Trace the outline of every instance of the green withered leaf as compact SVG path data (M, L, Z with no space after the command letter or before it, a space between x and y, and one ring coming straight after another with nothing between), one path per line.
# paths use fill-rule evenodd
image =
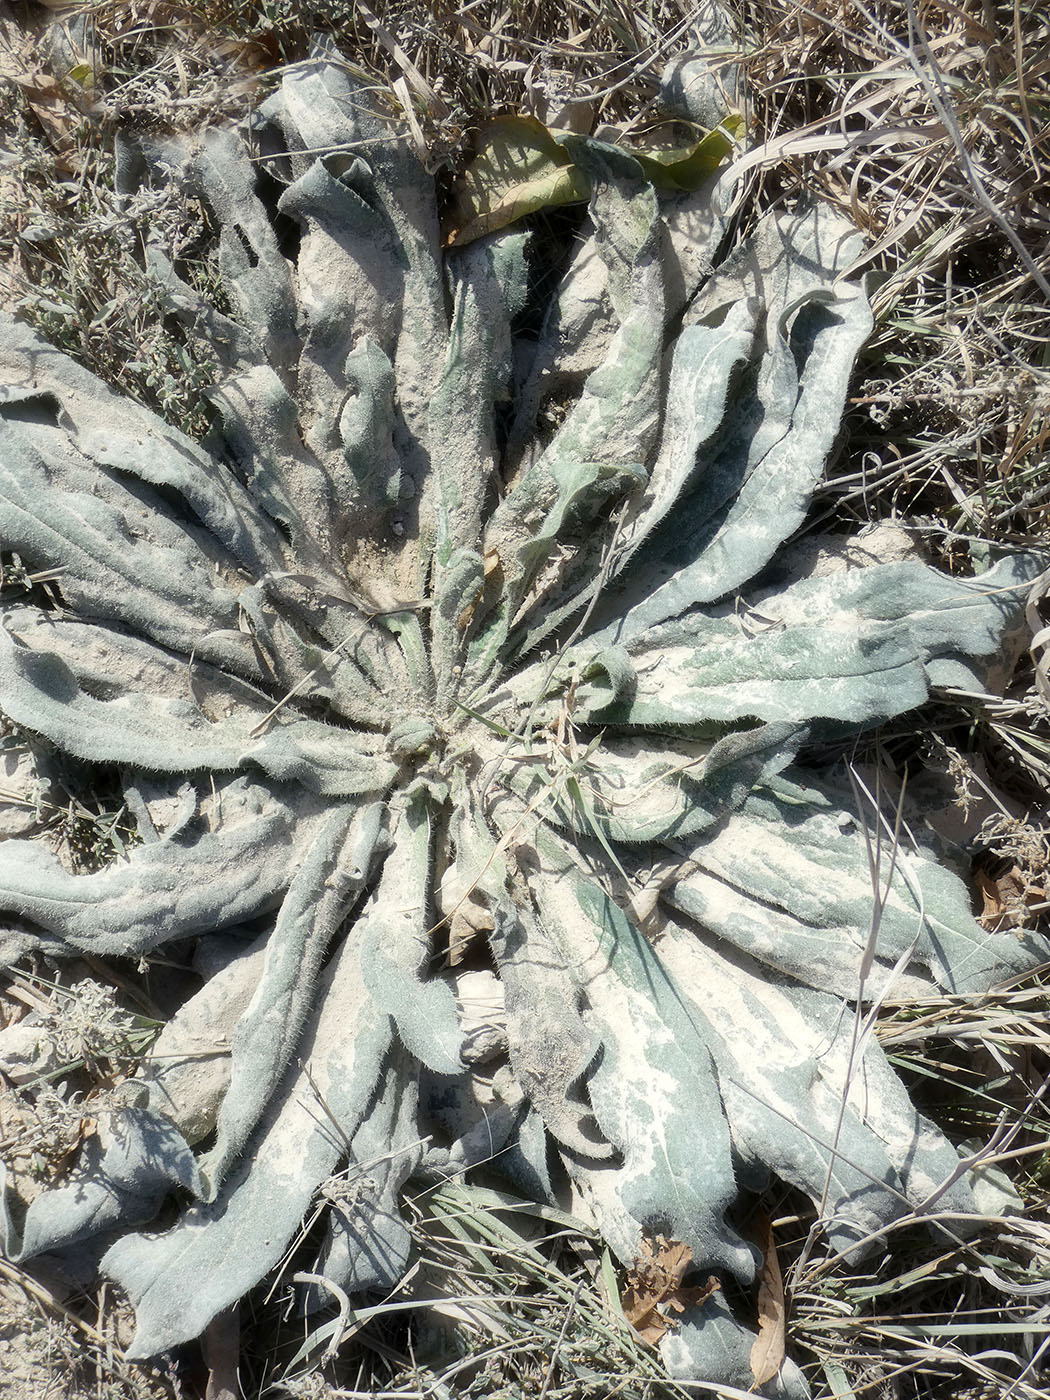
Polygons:
M848 817L833 796L819 790L807 773L804 787L787 771L750 796L706 841L685 844L686 862L664 892L667 902L752 958L809 986L841 995L845 984L857 988L867 963L867 994L876 995L887 984L914 993L975 991L1004 981L1039 963L1041 944L1039 937L987 932L972 918L968 892L960 879L924 848L899 847L889 880L879 892L880 907L875 948L868 948L872 921L872 878L861 818Z
M122 192L173 179L209 210L222 308L180 279L160 238L145 255L165 310L214 347L213 426L203 444L116 394L13 317L0 317L0 540L50 588L10 603L0 618L0 711L87 788L97 773L121 785L141 839L89 874L68 868L38 835L0 842L0 943L5 959L175 955L201 977L71 1171L26 1208L4 1187L3 1248L10 1258L90 1250L136 1306L135 1357L187 1342L268 1276L307 1223L307 1310L348 1292L396 1286L412 1255L400 1201L408 1180L502 1171L513 1189L572 1206L628 1268L657 1234L689 1245L696 1266L752 1286L756 1253L732 1223L740 1189L777 1178L807 1194L821 1214L814 1237L842 1250L933 1201L964 1217L975 1205L955 1148L913 1106L865 1020L880 996L982 992L1039 965L1041 940L981 929L961 880L908 831L873 889L868 838L892 842L893 816L859 811L820 747L905 714L943 686L978 683L1001 667L1040 559L1014 553L973 577L947 576L919 561L792 577L779 548L802 524L838 432L853 360L871 325L855 230L821 204L763 217L747 237L728 229L722 174L702 183L597 140L558 139L587 203L539 237L519 225L443 250L434 181L341 65L322 53L291 67L250 119L194 140L121 139ZM726 1291L689 1310L661 1346L673 1375L749 1390L752 1329ZM667 95L695 122L712 106L700 59L676 64ZM798 1399L806 1384L790 1360L760 1393Z
M264 1112L239 1164L207 1203L192 1206L175 1226L161 1235L129 1235L112 1246L103 1260L106 1271L126 1288L136 1307L139 1325L132 1352L146 1356L196 1336L219 1311L233 1303L280 1259L319 1186L333 1176L362 1123L372 1111L385 1112L375 1092L394 1041L393 1021L376 1004L363 983L362 948L374 921L383 918L381 894L396 900L387 875L312 991L312 1011L296 1044L299 1063L290 1065L264 1105ZM272 1065L274 1052L264 1057Z
M275 1090L291 1058L308 1011L324 955L353 891L360 890L370 873L380 835L381 807L376 803L353 816L337 807L329 816L291 882L266 949L265 959L252 999L235 1026L231 1043L230 1082L218 1113L215 1143L200 1164L211 1194L240 1150Z

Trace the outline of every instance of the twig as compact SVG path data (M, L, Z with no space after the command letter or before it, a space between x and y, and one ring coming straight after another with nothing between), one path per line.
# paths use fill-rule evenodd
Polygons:
M586 1278L581 1278L577 1283L571 1300L569 1304L545 1374L538 1400L546 1400L553 1378L560 1351L565 1339L569 1325L575 1312Z

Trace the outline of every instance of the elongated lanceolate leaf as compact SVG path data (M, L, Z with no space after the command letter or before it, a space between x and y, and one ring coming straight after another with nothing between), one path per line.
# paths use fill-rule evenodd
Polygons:
M71 670L54 654L21 648L0 628L0 664L5 672L0 694L7 712L13 719L57 742L74 755L96 761L121 762L157 771L176 772L256 768L275 779L296 782L330 797L381 791L394 777L395 766L368 750L358 737L302 718L268 720L258 709L227 720L209 721L192 701L152 697L132 692L112 699L97 699L79 687Z
M394 1053L385 1067L373 1107L354 1134L349 1149L349 1161L344 1173L327 1184L325 1194L331 1204L327 1237L316 1269L345 1293L395 1286L406 1268L411 1248L411 1235L399 1208L400 1190L419 1165L425 1145L420 1136L418 1072L408 1055Z
M854 1013L838 999L788 985L770 985L758 964L716 953L683 927L665 924L661 958L685 989L694 1014L709 1029L704 1037L715 1061L719 1086L738 1154L806 1191L818 1205L824 1202L829 1238L840 1249L921 1204L941 1183L950 1182L959 1158L944 1138L912 1108L877 1043L865 1036L852 1056ZM942 1209L974 1211L973 1198L964 1183L955 1182ZM803 1097L808 1107L804 1116L797 1111Z
M249 1005L262 974L268 934L264 933L251 940L230 936L222 952L221 963L201 988L165 1025L138 1072L148 1088L148 1107L169 1117L192 1147L211 1132L231 1079L231 1039L238 1020ZM223 943L220 936L208 941L212 948Z
M888 564L801 582L762 602L752 622L726 610L714 616L701 614L654 628L625 650L631 673L615 682L599 672L576 687L575 704L581 719L642 726L734 721L748 718L799 723L818 718L862 722L887 718L923 702L937 674L930 664L956 653L993 658L1025 580L1038 561L1010 561L975 580L955 580L919 564Z
M557 940L586 1006L585 1020L599 1041L599 1057L587 1080L597 1122L623 1157L623 1166L602 1169L621 1214L609 1241L628 1262L638 1254L641 1233L669 1232L692 1247L695 1257L723 1265L749 1278L753 1267L751 1252L722 1219L734 1191L728 1133L720 1108L708 1055L673 981L643 937L601 889L581 876L570 856L548 836L540 846L544 867L535 876Z
M375 1004L393 1017L404 1045L432 1071L458 1075L463 1067L461 1056L463 1041L452 990L444 979L425 976L432 949L427 913L429 827L426 815L414 801L399 816L395 844L386 875L389 887L397 891L396 900L374 914L363 954L363 973Z
M232 1036L230 1084L218 1115L216 1142L201 1163L209 1197L241 1149L289 1063L310 1004L321 964L331 939L370 874L381 835L382 807L378 803L361 810L355 821L345 809L332 811L293 878L269 942L261 973L251 1001L237 1023Z
M240 1164L210 1204L195 1206L165 1235L131 1235L110 1248L103 1266L128 1292L136 1306L138 1329L130 1354L147 1356L198 1335L216 1313L233 1303L280 1258L318 1186L332 1174L370 1108L394 1034L391 1018L377 1007L365 987L361 964L362 948L385 897L392 898L388 875L370 906L352 928L318 984L314 1009L297 1050L298 1065L288 1070Z
M617 623L608 625L609 637L622 642L696 604L714 602L753 577L802 521L811 495L837 431L853 356L871 329L870 311L859 287L838 277L860 251L859 239L851 227L818 206L788 221L767 216L752 242L737 250L694 303L687 321L700 324L725 317L728 333L715 388L740 354L733 308L755 297L762 327L756 333L747 371L732 396L716 441L700 446L694 479L678 497L680 509L671 520L664 505L654 507L665 523L636 555Z
M223 794L223 825L214 833L197 831L186 838L132 848L127 857L92 875L75 876L65 870L55 855L36 842L0 842L0 895L6 907L39 926L38 945L54 952L144 952L170 940L243 922L276 906L287 889L296 852L306 848L319 823L319 815L308 808L296 816L260 787L232 783Z
M804 786L785 773L749 798L715 835L689 849L688 864L666 891L667 901L746 954L808 985L848 996L877 995L886 990L909 993L938 986L950 992L970 991L1003 981L1038 963L1042 945L1033 936L986 932L972 916L968 893L959 878L923 850L900 847L891 863L887 832L871 834L884 847L883 869L893 868L888 888L880 888L877 919L869 852L859 818L839 807L808 778ZM866 987L861 986L861 968L871 961Z

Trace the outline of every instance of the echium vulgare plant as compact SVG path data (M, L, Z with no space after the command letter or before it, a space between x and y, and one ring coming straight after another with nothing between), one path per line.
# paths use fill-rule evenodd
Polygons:
M74 761L119 770L142 839L102 870L71 874L40 840L0 844L5 956L138 956L194 936L205 984L177 1013L69 1178L4 1217L8 1257L92 1246L138 1312L132 1355L148 1356L194 1337L279 1263L318 1191L330 1203L314 1271L350 1293L392 1285L405 1269L410 1240L397 1201L408 1177L493 1169L588 1219L626 1265L658 1236L687 1244L700 1271L754 1279L758 1253L727 1219L739 1191L777 1175L819 1203L829 1244L845 1249L928 1202L963 1215L976 1207L957 1152L916 1110L854 1010L884 993L983 990L1039 961L1033 942L978 927L962 882L922 846L901 844L876 919L865 825L798 750L908 711L940 684L978 685L1040 561L1009 557L977 578L954 578L912 561L784 581L773 556L800 524L837 430L853 357L871 327L854 232L823 207L768 218L713 271L723 225L713 193L659 195L629 152L590 139L568 139L593 192L558 281L555 242L510 229L444 252L431 179L410 149L381 124L341 65L322 56L294 68L242 129L124 150L122 181L176 180L206 204L219 235L224 307L208 306L155 247L148 255L173 313L209 339L226 370L211 394L216 427L203 447L112 391L13 317L2 320L0 537L30 568L55 574L50 599L8 608L0 632L0 709ZM662 1344L674 1372L746 1382L750 1334L721 1292L688 1311ZM768 1392L802 1393L790 1362Z

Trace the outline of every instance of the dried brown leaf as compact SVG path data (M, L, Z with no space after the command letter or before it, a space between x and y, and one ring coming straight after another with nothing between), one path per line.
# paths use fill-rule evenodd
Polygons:
M778 1374L786 1356L786 1306L782 1279L771 1221L763 1214L757 1211L755 1219L759 1244L764 1256L759 1279L758 1302L758 1333L750 1354L750 1363L756 1386L765 1385Z
M472 601L464 608L457 621L457 626L460 631L465 630L469 624L479 603L486 594L499 587L502 581L502 567L498 552L494 549L489 549L484 556L484 571L482 584Z
M27 39L22 45L12 44L0 51L0 80L6 80L19 89L51 146L60 158L57 163L60 170L76 174L80 163L77 157L75 137L88 97L85 87L72 74L66 81L60 81L44 70L36 60L36 43ZM90 74L90 68L72 70Z
M987 870L979 868L974 871L974 881L982 899L981 925L992 931L1019 927L1025 923L1029 910L1046 902L1046 892L1042 887L1034 885L1025 875L1020 866L1016 864L995 877Z
M658 1236L652 1241L643 1236L641 1243L641 1253L627 1273L626 1286L621 1296L621 1304L626 1320L646 1343L655 1346L677 1323L670 1313L683 1313L687 1307L699 1306L722 1286L716 1277L710 1276L701 1286L684 1286L682 1280L692 1260L692 1249L685 1244Z

